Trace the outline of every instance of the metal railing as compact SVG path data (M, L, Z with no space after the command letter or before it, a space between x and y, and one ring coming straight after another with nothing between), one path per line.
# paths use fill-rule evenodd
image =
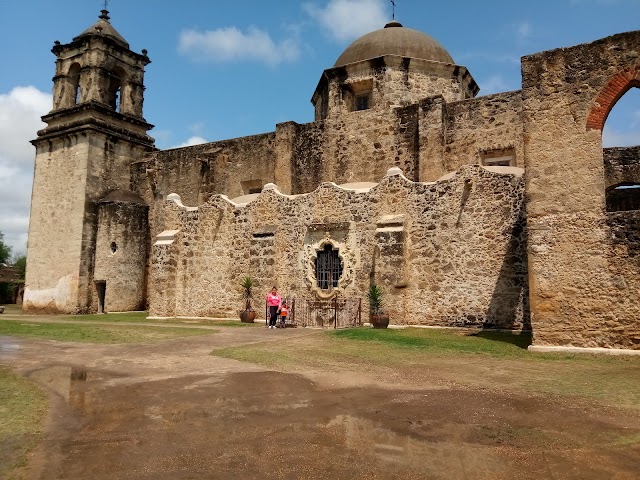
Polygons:
M362 325L361 318L361 298L344 298L334 297L333 299L325 300L315 300L303 298L286 299L289 306L289 314L286 322L286 326L314 327L327 328L348 328ZM265 313L266 323L268 323L269 309L265 301Z

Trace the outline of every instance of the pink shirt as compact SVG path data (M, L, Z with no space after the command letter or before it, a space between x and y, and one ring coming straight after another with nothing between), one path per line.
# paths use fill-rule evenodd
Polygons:
M267 295L267 302L269 306L280 306L281 302L281 298L278 294L274 295L270 293L268 294Z

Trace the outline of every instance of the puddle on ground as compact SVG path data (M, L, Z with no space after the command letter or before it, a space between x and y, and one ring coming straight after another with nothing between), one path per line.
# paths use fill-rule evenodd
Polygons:
M14 338L10 337L0 337L0 358L8 359L13 358L16 356L21 347L21 343Z
M26 377L47 388L55 394L61 397L72 407L81 411L85 408L87 393L90 387L96 387L106 381L119 375L101 371L93 371L83 367L59 365L44 368L32 371Z
M75 421L61 422L49 446L43 449L48 479L90 478L94 480L121 479L232 478L289 479L305 478L436 479L463 478L488 479L537 478L539 472L550 467L560 474L575 471L582 454L588 456L597 450L601 461L580 472L584 479L608 478L622 459L617 457L592 441L593 424L602 430L606 424L582 417L577 423L574 411L557 411L542 400L531 400L527 405L527 416L521 414L522 404L491 392L442 390L411 392L362 387L332 390L320 389L305 376L272 372L240 372L222 376L200 375L134 383L114 381L110 373L73 366L53 366L32 372L29 377L53 390L67 401ZM541 442L531 445L530 429L540 429ZM568 431L562 450L554 441ZM484 405L501 405L500 410L486 410ZM635 462L638 457L633 455L625 461Z
M467 478L471 470L477 476L492 474L498 477L503 469L492 457L494 453L485 448L463 449L458 442L448 442L443 438L439 441L426 441L382 427L382 423L347 415L338 415L327 424L327 428L336 428L342 432L344 445L362 458L372 457L390 467L394 465L418 472L430 478L447 471L451 478Z

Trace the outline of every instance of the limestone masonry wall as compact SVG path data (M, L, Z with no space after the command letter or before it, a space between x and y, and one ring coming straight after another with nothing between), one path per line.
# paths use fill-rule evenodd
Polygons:
M307 193L313 191L323 180L324 147L326 127L324 121L319 121L301 125L297 125L292 147L292 154L291 161L293 182L292 182L291 194Z
M636 254L637 212L605 213L605 168L602 145L602 124L613 104L630 86L637 86L640 78L640 31L612 36L589 44L531 55L522 59L528 229L529 233L529 263L532 322L535 345L570 345L584 347L640 348L640 329L636 306L640 304L640 267Z
M476 94L475 83L465 68L453 65L422 60L389 56L385 58L388 66L384 73L384 81L382 85L386 106L404 106L418 102L422 99L436 95L441 95L450 102L461 100L472 97ZM474 84L472 88L470 82Z
M80 280L80 259L82 247L85 194L85 178L89 147L89 142L85 135L75 135L69 138L40 143L37 147L28 246L28 260L23 308L27 311L34 312L39 311L73 313L80 311L83 299L78 297L78 288ZM66 188L61 190L60 186L65 184Z
M466 164L482 164L482 155L494 151L504 151L513 150L514 156L513 166L524 167L524 151L522 117L522 99L520 90L506 93L495 94L447 104L445 112L445 171L452 171Z
M416 179L417 137L417 106L379 111L371 110L352 112L339 118L324 120L324 135L323 158L321 180L334 182L338 184L356 182L374 182L382 178L389 168L399 166L409 178Z
M382 286L392 323L409 325L478 326L533 330L533 345L640 349L640 187L640 166L640 146L602 149L602 132L611 109L630 88L640 88L640 31L622 33L587 44L522 57L522 90L477 97L479 87L466 67L455 65L447 52L431 55L431 42L397 29L379 31L380 45L368 45L341 65L324 70L312 98L316 121L307 124L279 123L274 132L161 151L147 132L154 127L143 118L144 70L150 60L145 49L137 54L114 32L104 11L98 23L66 45L55 41L56 69L53 81L53 110L41 118L47 125L33 142L36 152L23 309L29 312L77 313L142 309L148 304L152 316L236 317L242 307L240 281L246 274L257 280L255 308L261 313L264 293L275 284L285 296L303 299L363 298L372 283ZM364 300L362 318L367 320L368 306Z
M170 200L164 203L165 218L175 218L175 224L168 226L170 241L158 240L151 251L151 274L150 315L216 316L235 317L242 306L238 282L244 274L258 279L256 310L262 309L262 294L275 284L286 296L313 297L313 258L316 250L329 243L339 250L345 268L338 295L363 298L372 278L381 284L387 294L387 309L394 323L433 325L486 325L510 328L528 326L526 248L523 211L523 182L521 174L491 172L478 166L468 166L460 169L451 179L429 184L412 182L400 175L391 174L369 191L345 190L327 182L306 195L287 196L268 188L247 206L239 207L218 195L196 209L187 209ZM363 302L365 320L369 307Z
M605 184L607 188L620 184L640 183L640 145L633 147L604 148Z
M98 229L96 241L94 280L105 282L106 291L103 306L105 312L130 311L143 310L146 306L146 275L149 226L146 205L127 202L104 202L98 206Z
M250 192L243 190L243 182L254 182L258 191L265 184L274 181L275 157L275 132L215 142L181 148L154 152L151 156L145 170L151 170L154 191L162 194L179 193L186 204L202 204L214 193L221 193L233 198Z

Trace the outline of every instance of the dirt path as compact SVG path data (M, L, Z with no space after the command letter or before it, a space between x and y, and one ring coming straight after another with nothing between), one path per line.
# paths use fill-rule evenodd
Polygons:
M510 394L482 388L459 388L453 380L448 386L417 387L410 377L390 388L362 372L335 371L286 373L270 371L258 366L208 355L213 348L266 341L287 342L307 336L303 341L312 343L319 332L297 329L283 331L254 328L219 328L216 334L142 345L97 345L0 338L0 361L48 388L54 398L46 439L33 457L29 479L199 479L203 478L282 479L364 478L369 479L530 479L542 477L564 479L636 479L640 466L640 420L636 412L597 407L538 396Z

